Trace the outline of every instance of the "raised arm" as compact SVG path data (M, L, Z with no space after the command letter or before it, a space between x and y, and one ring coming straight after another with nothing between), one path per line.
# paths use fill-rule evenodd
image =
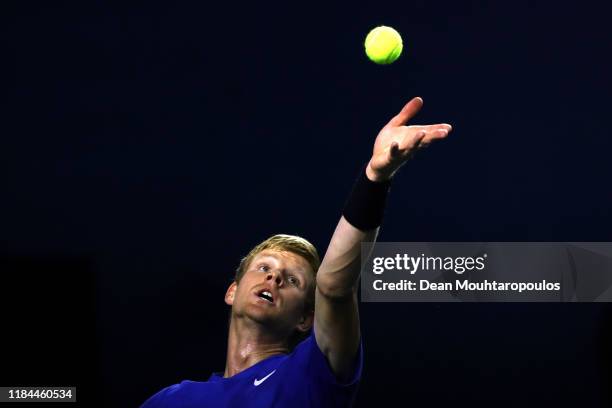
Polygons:
M365 173L357 182L333 235L317 275L317 287L315 305L315 335L318 346L324 354L337 378L344 379L348 376L360 343L360 335L357 294L360 268L360 242L374 242L380 225L386 195L391 179L396 172L417 150L426 146L435 140L445 138L451 130L451 126L447 124L423 125L406 126L407 122L422 108L423 100L417 97L408 102L399 113L390 120L382 129L375 140L372 156L366 168Z

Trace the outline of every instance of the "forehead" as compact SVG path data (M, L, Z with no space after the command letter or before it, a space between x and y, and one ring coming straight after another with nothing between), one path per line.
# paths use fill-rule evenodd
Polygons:
M286 268L296 269L303 270L304 273L311 269L310 265L306 259L299 255L292 252L271 249L267 249L257 254L253 259L253 263L254 262L265 258L274 260L282 265Z

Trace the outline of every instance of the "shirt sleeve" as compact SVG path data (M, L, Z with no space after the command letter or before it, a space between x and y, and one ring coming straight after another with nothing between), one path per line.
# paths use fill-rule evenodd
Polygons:
M302 367L305 379L311 389L312 395L316 398L321 398L320 406L326 406L331 403L331 406L350 406L354 401L360 379L361 379L363 362L363 345L361 340L353 365L353 370L346 380L342 381L338 381L329 364L326 357L317 345L313 329L310 336L296 347L292 357L299 366Z
M174 384L163 389L152 396L143 403L139 408L159 408L168 407L168 405L166 404L168 396L176 392L180 386L180 384Z

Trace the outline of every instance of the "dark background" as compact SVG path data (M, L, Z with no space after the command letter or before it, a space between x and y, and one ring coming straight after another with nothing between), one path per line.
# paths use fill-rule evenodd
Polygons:
M380 240L387 241L612 241L610 135L610 8L604 2L462 1L422 1L341 5L287 2L282 5L224 2L5 2L1 12L3 89L0 153L0 251L1 385L77 385L80 406L134 407L161 388L185 379L204 380L225 366L227 310L222 298L239 260L254 244L277 232L303 235L324 252L352 182L367 161L377 132L412 96L422 96L426 105L413 123L450 123L455 127L449 138L418 155L395 179ZM594 407L610 405L612 309L604 304L361 304L365 365L357 406L574 406ZM395 27L404 37L404 53L392 66L378 66L366 60L362 43L369 29L382 24Z

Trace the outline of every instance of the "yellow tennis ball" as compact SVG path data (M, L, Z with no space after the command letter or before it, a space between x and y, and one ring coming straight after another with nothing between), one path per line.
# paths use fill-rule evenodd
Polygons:
M386 26L379 26L370 31L365 40L365 52L369 59L378 64L384 65L393 63L400 55L403 49L402 39L399 33L393 28Z

